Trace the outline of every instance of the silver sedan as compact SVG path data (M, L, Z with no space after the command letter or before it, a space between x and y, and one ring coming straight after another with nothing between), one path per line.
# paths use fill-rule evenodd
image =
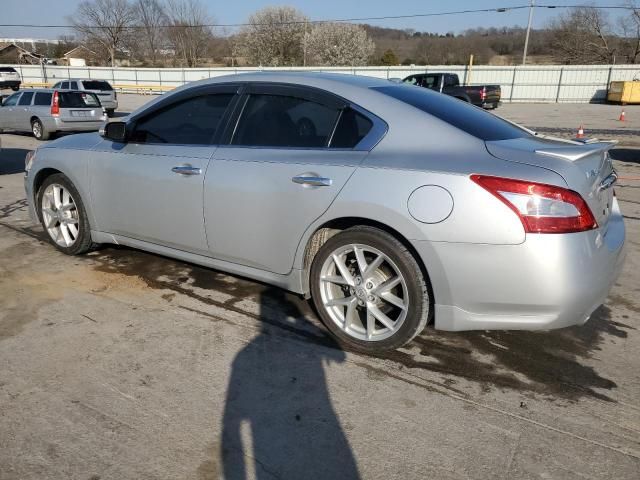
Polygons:
M82 254L98 244L122 244L267 282L312 298L322 321L345 346L369 352L398 348L411 340L429 323L442 330L503 329L551 329L584 323L606 297L622 266L626 231L612 188L616 178L608 153L609 143L583 143L545 139L473 106L429 90L371 78L336 74L259 73L220 77L189 84L151 102L120 122L110 122L100 134L83 134L58 139L27 155L25 184L32 217L41 222L55 247L68 254Z

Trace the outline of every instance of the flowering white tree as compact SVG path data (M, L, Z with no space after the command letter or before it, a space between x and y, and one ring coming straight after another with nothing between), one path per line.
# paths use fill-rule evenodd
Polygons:
M254 13L249 17L248 24L242 28L236 40L238 53L242 55L252 64L270 66L289 66L303 64L303 40L307 19L300 11L292 7L283 6L281 7L267 7Z
M349 66L366 65L375 48L375 44L362 26L345 23L320 23L315 25L305 37L306 49L312 64L323 66Z

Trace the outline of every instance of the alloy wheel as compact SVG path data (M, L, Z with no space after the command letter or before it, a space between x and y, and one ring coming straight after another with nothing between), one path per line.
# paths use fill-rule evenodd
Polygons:
M332 321L344 332L355 339L366 341L377 341L387 339L399 330L406 318L410 301L406 281L401 272L391 258L376 248L362 244L348 244L340 247L332 252L325 261L320 272L320 289L322 304Z
M78 210L75 202L68 189L58 184L54 183L46 187L42 199L41 211L44 225L52 239L59 245L63 247L71 247L76 241L80 233L79 226Z

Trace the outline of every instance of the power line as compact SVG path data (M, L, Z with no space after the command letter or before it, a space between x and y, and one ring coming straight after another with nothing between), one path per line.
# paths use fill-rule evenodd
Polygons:
M162 25L158 28L226 28L250 26L310 24L356 22L433 17L480 13L502 13L530 8L530 5L520 5L516 6L478 9L471 9L454 11L399 15L392 15L368 17L339 18L315 20L298 20L268 23L234 23L224 24L220 23L183 25ZM635 10L635 7L622 5L612 6L601 6L585 4L565 5L542 4L531 7L537 9L576 9L583 8L607 10ZM73 25L37 24L0 24L0 27L43 28L73 28ZM141 25L115 26L82 25L82 29L106 29L115 28L130 29L147 28Z

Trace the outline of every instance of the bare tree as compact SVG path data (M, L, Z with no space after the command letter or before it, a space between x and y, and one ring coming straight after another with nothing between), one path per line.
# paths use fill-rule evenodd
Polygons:
M621 47L627 63L635 64L640 61L640 7L636 1L628 0L625 5L631 9L629 15L624 16L619 19L621 38Z
M142 50L144 57L156 65L159 51L162 45L162 42L165 37L164 32L164 28L168 21L167 16L161 3L157 0L137 0L133 5L136 17L136 22L139 27L137 36L139 40L144 46Z
M616 38L606 13L599 9L587 7L577 7L562 15L550 25L554 33L553 44L556 50L556 58L564 63L582 63L586 64L609 63L614 63L617 51Z
M347 66L366 65L369 58L375 50L375 44L369 37L365 29L359 25L343 23L321 23L314 26L311 31L305 38L308 53L314 64L324 66Z
M199 59L204 57L213 34L211 27L207 26L213 23L211 16L207 13L206 7L197 0L168 0L166 12L169 20L167 31L168 38L173 45L183 64L189 67L197 67Z
M135 17L133 9L127 0L94 0L90 1L81 1L75 13L69 20L74 30L80 34L89 44L98 45L107 50L112 67L114 66L116 53L125 43L125 38L130 32L130 27L134 25Z
M252 14L249 18L248 25L242 28L236 39L237 43L237 50L251 63L257 65L282 66L291 65L300 65L303 61L303 40L308 19L303 13L292 7L283 6L281 7L267 7Z

